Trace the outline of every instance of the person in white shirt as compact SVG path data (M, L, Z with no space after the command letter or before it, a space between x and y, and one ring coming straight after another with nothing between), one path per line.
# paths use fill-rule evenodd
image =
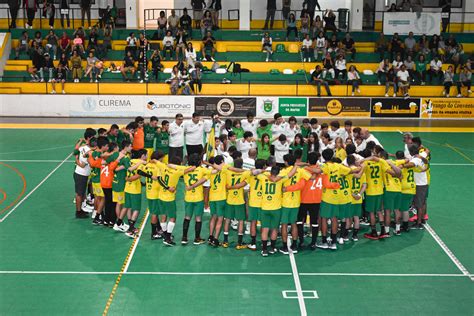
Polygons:
M266 52L266 60L264 61L268 62L273 59L272 58L273 53L272 46L272 39L268 32L265 32L263 37L261 41L262 45L262 50L265 54Z
M352 129L352 125L353 125L352 121L348 120L347 119L344 123L344 130L343 130L341 138L342 138L345 144L347 141L347 139L349 139L353 140Z
M258 121L252 112L248 112L246 116L248 118L241 120L241 125L242 129L246 132L247 131L252 132L252 133L254 137L257 135Z
M274 155L277 166L282 167L284 167L285 163L284 162L284 156L289 153L290 149L290 144L287 140L287 138L284 134L280 134L278 138L278 139L273 142L274 150Z
M338 79L340 74L342 74L342 79L345 80L347 75L346 60L344 57L344 55L340 54L337 58L335 62L335 78Z
M408 91L409 89L410 78L409 73L406 69L406 65L402 65L400 69L397 73L398 82L398 86L406 99L407 98L409 97Z
M202 155L203 153L203 139L205 134L211 131L212 125L212 121L202 121L199 113L196 112L192 114L192 119L187 121L183 123L186 147L187 155L188 157L195 153Z
M276 113L274 116L274 122L271 127L272 135L272 139L276 139L277 138L281 135L286 135L286 131L288 124L289 123L285 122L283 117L280 113Z
M320 154L326 149L330 149L334 150L335 146L335 145L328 133L323 133L320 138L320 144L319 148ZM321 155L321 159L323 159L322 157Z
M370 133L368 129L364 128L365 129L361 129L360 137L364 140L366 144L367 143L371 141L375 143L375 145L377 145L383 148L383 147L379 141L374 135Z
M170 56L170 61L173 57L173 54L175 50L174 47L174 38L170 30L167 30L165 35L162 41L163 49L163 56L164 60L167 60L167 52L169 52Z
M344 129L340 128L340 123L337 121L331 121L330 124L330 128L328 132L329 136L330 134L331 139L335 139L334 140L339 137L340 138L345 142L345 141L344 137L343 139Z
M326 54L327 50L327 42L323 32L321 31L316 39L314 54L315 61L318 61L318 56L320 52L321 54L321 60L323 59Z
M96 135L96 131L93 129L85 129L84 137L86 144L78 148L79 152L76 157L76 165L73 177L74 177L75 189L76 197L75 195L76 214L76 218L89 218L89 215L81 209L84 199L85 199L88 180L91 170L88 160L87 154L91 151L91 147L95 147L96 143L96 139L93 137Z
M176 120L169 125L169 161L173 157L179 157L182 161L183 157L184 137L183 114L176 114L175 119Z
M255 142L253 138L253 134L252 133L247 131L248 132L244 132L243 138L238 140L237 141L237 149L242 153L242 157L245 163L245 161L249 156L249 152L252 148L256 148L256 146Z
M193 47L192 42L188 42L187 45L187 47L185 51L185 58L188 64L189 65L193 68L195 67L195 63L197 59L197 56L196 51Z
M319 135L321 127L318 123L318 120L316 118L312 118L311 120L310 118L311 132L313 133L317 133L315 134Z
M411 159L412 157L409 152L408 147L413 144L412 140L413 138L413 134L409 132L405 132L406 133L403 133L404 151L404 157Z
M443 75L442 67L442 63L438 56L436 54L433 59L430 63L430 68L428 72L430 81L430 83L433 83L433 80L436 76L439 84L442 81Z
M288 142L293 143L294 139L297 134L301 133L301 130L297 123L296 117L291 116L288 121L289 123L286 128L285 133L286 136L288 140Z
M351 65L347 74L347 84L350 85L348 84L352 85L352 96L354 96L356 90L359 95L361 92L359 88L359 82L361 78L355 66L353 65Z
M309 34L306 34L305 37L302 42L302 48L303 58L303 62L311 62L311 55L313 55L313 51L312 46L313 46L313 42L310 37Z

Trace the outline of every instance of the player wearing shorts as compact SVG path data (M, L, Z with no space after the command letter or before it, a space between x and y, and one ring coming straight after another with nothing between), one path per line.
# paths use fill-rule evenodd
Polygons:
M418 146L420 155L426 159L426 163L427 167L426 171L427 181L428 189L427 187L426 199L427 200L429 193L429 189L431 178L430 166L431 156L431 151L423 145L420 137L413 137L412 141L414 145ZM424 207L424 221L428 220L427 207L427 201L426 201ZM415 214L411 219L410 217L410 221L416 221L417 219L417 215Z
M93 220L93 224L98 225L103 223L103 219L101 214L105 203L104 194L100 182L100 175L101 169L99 163L99 167L91 167L91 176L90 180L92 184L93 191L95 199L95 210L96 212ZM109 142L107 138L100 135L97 139L97 149L91 152L88 157L89 165L94 165L94 161L97 159L109 157L105 154L108 149Z
M146 155L147 153L145 149L141 149L132 152L131 166L136 168L132 170L128 169L126 178L125 189L124 188L125 195L125 199L124 208L130 213L131 217L129 217L129 228L125 234L131 238L135 238L138 231L135 227L136 221L141 210L142 194L142 185L140 180L141 176L138 172L138 170L143 170L146 163Z
M277 252L276 241L278 234L278 229L280 222L282 202L283 183L285 178L279 177L280 169L277 165L271 168L270 173L266 172L256 177L261 181L262 187L262 199L260 216L261 226L261 236L262 248L261 255L264 257ZM268 236L270 235L270 249L267 249Z
M147 152L147 156L148 162L151 158L151 156L154 151L154 148L155 138L157 134L158 126L157 128L158 123L158 119L156 116L152 116L150 119L149 123L145 124L144 124L143 128L144 140L144 148L145 148Z
M248 245L248 249L255 251L257 248L256 243L257 227L257 223L260 219L261 206L262 200L262 185L261 181L258 177L258 173L256 176L253 172L249 180L248 206L248 217L247 219L250 223L250 231L251 241ZM255 162L255 170L259 170L259 172L265 169L266 160L261 159L257 159Z
M75 170L73 175L75 186L75 198L76 212L75 214L76 218L87 218L90 216L82 210L82 205L85 200L89 177L91 172L90 167L88 163L88 159L86 155L96 143L96 140L94 136L96 134L95 130L91 129L86 129L84 136L84 142L80 141L77 143L74 151L75 161ZM94 143L92 144L91 139Z
M201 166L201 156L196 153L189 156L189 166L195 167L195 169L184 174L185 192L185 215L183 223L183 234L181 242L182 246L188 244L188 236L187 236L190 223L193 216L195 217L195 238L193 244L198 245L202 244L206 241L200 237L202 225L202 217L204 209L204 197L202 185L207 181L210 175L210 170Z
M383 200L384 212L384 222L385 226L379 237L380 238L386 238L390 237L390 232L391 214L392 210L395 214L399 213L401 204L401 184L400 180L401 176L401 171L399 167L403 163L395 161L395 163L387 159L388 155L384 150L381 154L381 156L391 167L391 169L387 169L384 173L384 187L385 187Z
M226 185L228 190L227 194L225 214L224 215L225 220L224 229L224 239L222 246L226 249L229 245L229 240L228 242L230 221L235 218L238 222L238 241L236 249L245 249L247 246L243 243L244 223L246 216L246 210L244 196L244 191L243 187L235 189L231 189L232 187L247 181L252 173L250 171L240 172L229 170L226 173ZM243 167L243 162L242 158L234 159L234 167L240 169Z
M211 172L210 179L210 185L209 200L211 217L209 223L209 234L208 241L212 246L217 247L219 246L219 237L225 211L226 203L226 173L227 165L225 165L223 156L218 155L209 159L209 163L222 169L220 170L216 169Z
M121 152L123 156L115 170L114 177L112 185L112 199L115 204L116 202L116 208L115 210L117 219L113 228L115 231L126 232L130 226L124 223L123 224L123 219L128 210L123 207L125 200L125 193L124 193L127 171L131 167L130 160L130 155L132 148L130 141L124 140L121 144Z
M283 193L283 196L281 212L281 227L282 247L278 250L284 254L288 254L288 225L291 225L291 234L292 238L291 249L293 253L298 253L298 248L297 246L298 238L297 217L301 201L301 196L300 191L296 190L296 191L287 192ZM303 169L296 168L295 165L296 159L291 153L283 156L285 167L280 171L280 175L287 177L283 185L288 186L296 184L302 179L308 180L312 177L310 173Z
M362 213L362 205L364 193L367 187L365 171L363 168L359 168L356 163L356 159L354 155L349 155L347 158L347 163L350 168L354 171L360 169L361 171L360 177L357 177L353 174L347 176L350 188L351 197L350 214L348 214L349 218L346 219L346 228L350 228L353 222L352 241L359 241L358 234L360 227L360 217Z
M405 155L403 151L397 151L396 154L397 162L401 162L400 166L402 174L401 183L401 202L400 209L395 219L396 223L395 235L400 235L401 227L405 232L409 232L409 210L412 204L416 191L416 187L414 179L414 174L415 172L413 167L405 167L407 160L405 159ZM399 224L402 220L402 226Z
M338 239L338 243L342 245L344 242L349 240L348 235L348 229L347 225L348 220L351 216L351 194L350 183L348 177L352 173L360 170L352 170L351 168L351 173L347 174L340 174L336 181L340 184L339 201L339 213L338 218L340 221L340 234ZM341 159L337 157L333 157L332 161L342 165Z
M169 123L167 120L163 120L161 124L161 129L156 134L154 144L154 149L163 152L164 156L162 161L166 164L168 163L169 147L169 132L168 134L169 127Z

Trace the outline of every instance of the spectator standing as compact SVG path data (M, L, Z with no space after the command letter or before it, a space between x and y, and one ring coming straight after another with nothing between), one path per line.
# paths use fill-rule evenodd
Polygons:
M169 161L172 161L172 157L179 157L182 161L183 157L184 135L183 114L176 114L175 119L176 120L169 125Z
M472 73L467 66L464 66L463 69L460 74L459 77L457 84L457 93L458 91L457 97L462 97L462 87L466 87L467 89L467 95L468 97L471 93L471 83Z
M444 73L443 80L443 84L444 88L443 93L444 96L449 97L450 93L450 90L453 85L454 77L454 73L453 66L450 65Z
M337 33L338 31L338 30L335 24L336 17L333 11L331 10L326 10L324 14L324 15L323 19L325 23L324 30L326 32L330 30L331 31L334 33Z
M417 18L420 18L421 14L422 10L423 12L423 7L424 1L422 0L410 0L410 7L413 13L414 12L415 12L417 16Z
M191 0L191 4L193 9L193 18L195 22L195 28L197 29L199 28L201 23L201 19L203 15L203 9L207 7L206 6L205 0Z
M303 3L303 9L306 5L306 9L310 17L311 24L313 20L314 19L316 7L318 8L318 11L321 11L321 8L318 2L318 0L304 0Z
M266 9L267 9L266 13L266 17L264 27L264 28L262 29L267 30L270 24L270 29L273 29L275 14L277 8L276 5L276 0L267 0L267 5Z
M60 3L60 11L61 27L64 28L64 19L66 18L68 28L70 27L69 8L69 4L70 0L61 0Z
M168 22L168 28L171 32L173 37L175 37L176 36L178 31L179 21L180 20L178 16L176 16L176 13L174 9L171 10L171 15L169 16L167 20Z
M316 85L317 89L317 96L321 98L321 86L322 84L325 88L328 96L332 96L329 86L328 81L324 80L322 74L323 72L320 65L317 65L315 69L311 74L310 81L312 84Z
M212 22L213 26L214 29L218 29L219 21L219 13L222 9L222 1L220 0L212 0L210 7L212 9L211 12L213 23Z
M43 14L47 19L48 17L48 22L50 29L53 29L54 27L55 15L56 8L52 0L48 1L45 1L45 3L43 9Z
M21 4L21 0L8 0L9 9L10 13L11 21L9 27L11 29L12 29L16 28L16 21L19 9Z
M347 77L347 83L352 86L352 94L350 95L354 96L356 90L359 95L361 92L359 88L360 76L355 66L353 65L351 65L348 72Z
M288 17L291 10L291 0L282 0L282 16L283 20L286 20Z
M410 80L409 73L406 69L405 65L402 65L399 71L397 72L398 86L400 89L405 98L409 98L408 89L409 91L410 84Z
M52 86L52 94L56 94L56 83L61 83L61 85L62 93L65 94L65 84L67 77L67 72L62 63L58 63L58 68L56 69L54 78L51 80Z
M261 41L262 43L262 50L265 54L266 52L266 60L264 61L268 62L271 60L272 60L273 53L272 46L272 39L268 32L265 32L263 37Z
M187 8L184 8L183 10L183 14L180 18L179 20L179 24L185 35L190 39L192 39L192 20L190 16L188 14Z
M385 54L387 51L389 47L389 44L385 37L383 33L380 33L380 35L376 42L376 52L379 53L380 57L379 57L382 62L385 58Z
M195 68L190 71L191 80L190 85L191 88L193 92L196 92L195 87L196 84L197 86L197 94L200 94L202 89L202 64L200 63L196 63L195 66Z
M107 12L113 5L113 3L110 3L110 0L98 0L98 4L99 12L98 10L99 16L99 25L102 26L100 27L105 26L105 21Z
M91 16L90 18L91 10L91 0L82 0L80 1L81 15L81 20L82 26L85 26L84 21L86 14L89 27L91 27Z
M158 38L159 40L164 38L163 37L165 36L167 28L168 22L168 21L165 15L165 11L160 11L159 16L157 20L158 30L157 28Z
M25 26L26 29L32 29L33 23L38 6L37 0L24 0L24 7L26 10L27 18L27 22Z
M444 33L446 32L450 22L451 6L451 0L441 0L440 3L441 10L442 26L442 32Z

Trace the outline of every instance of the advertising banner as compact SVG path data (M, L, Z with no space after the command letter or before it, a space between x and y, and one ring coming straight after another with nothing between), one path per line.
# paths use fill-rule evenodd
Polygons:
M421 119L444 118L453 118L474 119L474 100L467 98L423 98L421 104Z
M190 96L144 96L145 100L145 116L153 116L173 118L178 114L181 114L185 117L191 117L194 110L194 97Z
M441 17L441 13L429 13L423 12L419 14L411 12L384 12L383 17L383 33L387 35L392 35L397 32L400 35L407 35L410 31L414 33L414 35L420 35L425 34L429 36L440 33Z
M289 116L302 117L307 116L308 102L308 98L288 97L279 97L278 109L279 113L285 116Z
M309 116L312 117L370 117L370 98L330 98L309 98Z
M278 113L279 107L279 98L277 97L257 97L257 117L262 118L273 118L274 114Z
M371 117L379 117L402 118L420 118L420 103L421 103L419 98L411 98L407 99L401 98L371 98Z
M229 116L237 116L246 117L247 112L251 112L255 113L256 103L257 103L256 98L244 97L195 97L195 111L200 113L204 116L209 116L215 112L224 117Z

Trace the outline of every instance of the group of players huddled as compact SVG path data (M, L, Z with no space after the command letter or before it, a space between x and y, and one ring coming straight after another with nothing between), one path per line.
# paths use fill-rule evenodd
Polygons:
M208 120L202 120L198 113L194 113L192 119L184 121L179 113L173 123L153 117L147 123L141 116L121 129L115 123L108 130L87 128L75 147L76 166L74 174L76 218L89 218L92 211L93 224L108 226L134 239L140 232L136 222L142 209L142 191L145 191L148 211L151 215L151 239L162 239L166 246L176 245L173 233L177 218L176 196L181 177L184 183L184 215L181 240L182 245L188 244L188 230L194 216L194 246L207 242L201 236L203 213L210 211L208 245L229 248L232 226L237 230L237 241L234 248L257 250L257 232L260 225L261 255L267 256L278 251L284 254L317 248L337 250L337 243L358 242L361 223L371 225L364 237L375 240L399 235L412 229L422 229L427 218L426 206L430 177L430 151L422 145L420 138L408 133L403 134L404 149L390 154L367 129L352 126L352 121L345 121L343 129L337 121L319 125L317 119L304 119L300 127L293 116L286 121L277 113L271 123L263 119L259 121L250 112L244 120L222 121L216 113ZM410 219L409 210L416 210L416 215ZM281 245L277 250L277 239L281 235ZM244 234L250 234L250 240L244 241Z

